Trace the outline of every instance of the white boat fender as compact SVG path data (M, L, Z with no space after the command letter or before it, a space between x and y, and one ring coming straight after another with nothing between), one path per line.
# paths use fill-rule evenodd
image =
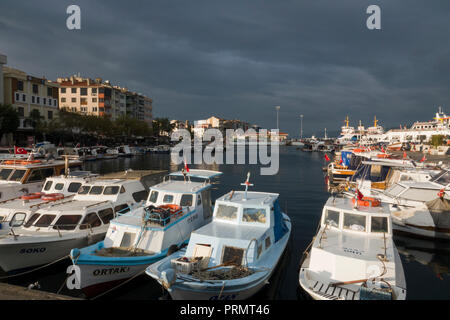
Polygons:
M176 275L174 269L170 268L161 272L161 274L162 286L166 289L168 289L175 283L176 279Z
M70 251L70 257L72 260L76 260L80 256L81 252L78 248L75 248Z

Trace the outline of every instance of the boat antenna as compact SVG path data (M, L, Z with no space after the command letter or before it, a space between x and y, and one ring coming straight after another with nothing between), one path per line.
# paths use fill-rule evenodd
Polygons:
M250 172L248 172L247 176L247 180L243 183L241 185L245 186L245 199L243 200L247 200L247 195L248 187L251 186L255 186L249 182L250 176Z

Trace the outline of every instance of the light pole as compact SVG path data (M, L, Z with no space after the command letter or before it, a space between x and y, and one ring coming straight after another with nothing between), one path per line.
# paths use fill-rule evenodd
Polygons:
M300 117L301 121L300 134L300 139L302 139L303 129L302 131L302 126L303 114L301 114Z
M276 106L275 109L276 107L277 115L277 128L279 131L279 114L280 106Z

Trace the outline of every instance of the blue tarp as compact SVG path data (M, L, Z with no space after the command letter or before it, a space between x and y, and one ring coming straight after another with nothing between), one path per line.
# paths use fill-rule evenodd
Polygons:
M352 152L350 151L342 151L341 154L342 165L348 167L350 166L350 161L352 156Z
M274 230L275 242L276 242L280 239L288 232L288 228L285 223L283 217L280 205L278 199L274 202Z

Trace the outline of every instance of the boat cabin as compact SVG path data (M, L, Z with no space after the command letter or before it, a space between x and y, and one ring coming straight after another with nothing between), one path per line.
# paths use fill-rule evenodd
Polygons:
M171 245L184 242L194 230L212 220L211 189L212 185L210 179L220 176L222 172L192 169L184 175L180 172L171 173L162 182L151 187L145 205L137 210L121 215L113 221L105 239L105 247L125 247L136 244L138 248L152 252L159 252L167 248ZM139 238L140 229L144 227L148 232L144 233L141 240Z
M185 256L194 258L200 256L204 257L204 266L213 266L232 263L236 265L254 264L265 255L276 242L281 239L288 229L284 222L278 199L279 195L274 193L232 191L216 200L212 222L193 232L187 248Z

